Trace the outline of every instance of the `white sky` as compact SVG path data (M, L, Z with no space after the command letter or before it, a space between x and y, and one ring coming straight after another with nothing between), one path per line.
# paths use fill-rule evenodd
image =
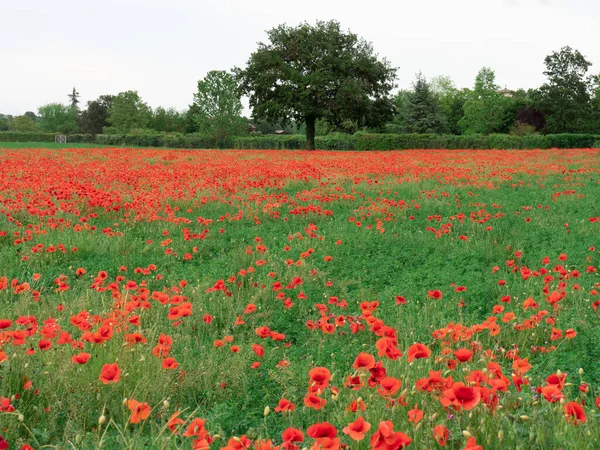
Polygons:
M272 0L0 0L0 113L21 114L50 102L66 102L73 85L80 92L82 104L103 94L115 94L124 90L136 90L153 107L162 106L183 109L191 103L197 81L210 70L244 66L257 41L266 40L264 31L282 23L293 25L306 21L337 19L342 26L372 42L376 51L399 68L398 86L409 87L419 69L428 77L444 74L451 76L459 88L472 86L475 75L482 66L490 66L496 71L497 83L514 89L536 87L543 82L543 57L567 44L581 51L594 65L591 71L600 73L600 0L300 0L295 2Z

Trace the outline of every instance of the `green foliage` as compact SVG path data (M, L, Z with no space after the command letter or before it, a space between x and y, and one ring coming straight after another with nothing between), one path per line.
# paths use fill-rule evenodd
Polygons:
M314 27L306 23L293 27L281 25L267 32L269 44L260 43L257 51L252 54L245 70L236 69L243 92L250 96L250 105L256 118L275 122L281 120L286 123L293 119L299 124L306 123L307 146L314 149L315 123L319 118L339 128L348 120L356 122L358 127L369 126L380 126L392 118L393 104L388 92L393 88L396 71L385 59L380 61L369 43L350 32L344 32L337 21L324 22L318 21Z
M42 133L34 130L33 132L18 131L14 131L0 132L0 142L54 142L55 138L55 133ZM24 117L23 115L18 117Z
M12 117L8 115L0 114L0 131L7 131L9 128L9 123L12 118Z
M128 91L119 93L113 100L108 110L108 122L110 126L104 132L119 134L125 134L134 129L141 128L147 128L150 122L152 113L148 105L142 100L137 91Z
M109 126L108 119L108 114L114 98L112 95L103 95L96 100L89 102L86 110L82 112L79 118L79 131L82 133L88 133L94 135L102 133L104 128Z
M234 75L225 71L210 71L204 79L198 81L198 90L194 95L194 120L197 126L197 131L203 134L213 136L219 147L229 147L231 136L240 135L247 133L247 123L241 116L243 108L240 98L238 83Z
M419 72L416 80L413 84L413 89L408 96L406 126L408 133L442 133L445 127L437 98L431 90L427 79Z
M43 132L50 133L54 133L67 134L73 132L77 129L77 110L73 107L57 103L52 103L40 107L38 111L39 115L39 127Z
M488 134L499 131L502 125L507 101L498 91L498 87L495 83L495 74L492 69L485 67L480 70L475 81L474 89L466 94L466 100L463 107L464 111L464 115L459 121L459 125L464 134Z
M232 138L232 148L237 149L287 149L291 150L302 149L306 147L306 141L303 135L269 135L267 136L258 136L238 137Z
M465 92L458 90L449 76L438 76L431 79L431 89L436 97L439 104L445 127L444 132L452 134L461 134L461 129L458 123L464 114L464 104L466 100L466 96Z
M509 131L510 135L520 136L524 136L533 134L537 133L536 128L532 125L525 123L520 122L516 121L511 127Z
M35 121L30 117L25 115L15 117L9 122L8 127L8 131L25 132L35 132L39 130L37 125Z
M185 131L186 123L186 113L180 112L173 108L166 109L162 107L157 107L153 113L150 123L149 128L157 132L163 132L170 133L175 132L182 133Z
M580 131L584 130L592 112L592 105L591 92L593 84L593 79L586 76L591 63L578 51L567 46L545 58L546 71L544 73L548 79L547 83L541 86L540 93L539 106L546 115L546 131L553 133L560 133Z

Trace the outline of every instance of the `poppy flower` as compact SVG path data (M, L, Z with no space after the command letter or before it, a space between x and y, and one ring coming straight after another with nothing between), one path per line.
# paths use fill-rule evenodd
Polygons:
M171 415L167 424L168 428L175 434L178 430L179 426L184 424L185 422L184 420L178 417L181 411L177 411Z
M86 363L90 358L92 354L86 353L80 353L71 357L73 363L82 365Z
M471 437L467 440L466 447L465 446L464 450L483 450L483 447L477 444L476 439L475 437Z
M412 441L412 439L404 433L400 432L394 432L394 427L392 421L381 421L377 430L371 438L370 445L372 450L398 450L407 447Z
M334 426L328 422L319 422L321 423L316 423L310 426L307 430L307 435L310 437L315 439L327 437L328 438L335 438L337 434L337 430L335 426Z
M103 384L115 383L120 380L121 371L117 363L113 364L105 364L102 368L101 373L99 377Z
M452 406L458 410L462 409L467 410L473 409L481 401L481 392L479 387L469 387L461 382L455 382L451 388L444 391L441 400L442 405L447 406L445 407Z
M146 403L137 401L133 399L127 400L127 406L131 411L130 423L134 424L146 419L149 417L151 410L150 406Z
M368 422L367 423L361 415L353 422L349 424L343 428L343 433L347 434L350 438L356 441L360 441L360 440L364 439L366 433L370 430L371 426Z
M429 297L436 300L440 300L442 297L442 291L438 290L429 290L428 293L428 297Z
M323 408L326 404L326 400L320 397L314 393L307 393L304 398L304 402L305 406L312 409L319 410Z
M449 431L445 426L441 425L438 425L433 428L434 434L434 438L438 444L439 445L443 447L446 446L447 442L449 438Z
M431 355L431 351L426 345L419 343L415 343L409 347L407 354L408 356L408 361L411 362L415 359L420 359L427 358Z
M172 370L176 369L179 365L179 364L175 359L171 357L168 357L162 360L162 368L166 370Z
M295 442L304 442L304 434L301 430L292 427L288 427L282 434L282 439L284 443L284 449L292 450L291 444Z
M379 394L385 397L393 396L398 392L402 385L401 380L393 377L385 377L380 381L379 386L380 386L378 390Z
M361 352L354 361L353 366L356 369L363 369L368 370L374 367L375 363L375 359L370 353Z
M294 411L296 407L293 403L288 400L284 398L282 398L279 402L278 406L274 408L275 413L276 412L292 412Z
M408 416L409 422L411 422L415 424L415 425L419 423L422 420L424 413L423 411L419 409L417 404L416 403L413 409L408 411Z
M564 409L565 416L568 422L575 424L573 425L578 425L586 422L587 418L584 409L582 405L576 402L569 402L565 404Z
M323 390L328 387L331 377L331 373L327 368L323 367L315 367L309 371L310 385L315 389L319 389Z
M463 363L468 361L472 358L473 354L473 352L465 348L461 348L453 353L457 360L458 360Z

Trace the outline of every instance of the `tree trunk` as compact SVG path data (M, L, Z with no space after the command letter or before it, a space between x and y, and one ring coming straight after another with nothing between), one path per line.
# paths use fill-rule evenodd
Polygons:
M315 124L316 120L314 116L306 116L305 120L306 122L306 150L315 150Z

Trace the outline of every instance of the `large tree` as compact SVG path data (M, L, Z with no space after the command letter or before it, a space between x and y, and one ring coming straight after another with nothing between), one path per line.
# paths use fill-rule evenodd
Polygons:
M318 21L315 26L305 23L295 27L281 25L267 32L269 43L258 43L258 49L251 56L245 69L236 69L243 90L249 97L254 117L262 120L306 123L307 149L314 149L315 126L317 119L323 119L337 127L342 127L345 121L355 121L358 126L381 126L392 118L394 107L389 94L394 85L396 70L385 59L380 60L374 52L371 44L352 33L341 30L339 23L335 21L325 22Z
M126 91L118 94L113 100L108 112L108 122L110 126L107 130L112 133L120 133L124 134L128 133L134 129L143 129L147 128L150 122L152 113L150 107L142 100L137 91Z
M592 78L585 76L592 64L578 51L567 46L545 58L546 71L543 72L549 80L540 89L540 108L546 117L546 131L553 133L584 131L592 109L591 96Z
M445 128L438 100L432 91L429 82L420 72L413 84L413 89L408 96L407 113L407 131L411 133L418 133L422 134L433 133L442 133Z
M51 103L40 107L38 111L39 119L39 126L41 130L47 133L59 133L66 134L74 132L77 128L77 110L73 107L58 103Z
M114 97L113 95L103 95L96 100L88 102L87 109L80 114L79 121L79 128L82 133L88 133L94 135L103 133L104 128L109 127L108 118L109 110L112 104Z
M194 96L194 118L198 131L213 136L216 140L218 146L227 146L229 137L247 131L247 124L241 117L243 108L240 98L239 84L234 75L225 71L209 71L204 79L199 80L197 85L198 89Z
M459 124L464 134L488 134L499 131L503 124L506 105L506 99L502 94L498 92L499 87L495 82L495 73L491 68L483 67L476 77L474 89L467 93L467 98L463 106L464 114L460 120Z

